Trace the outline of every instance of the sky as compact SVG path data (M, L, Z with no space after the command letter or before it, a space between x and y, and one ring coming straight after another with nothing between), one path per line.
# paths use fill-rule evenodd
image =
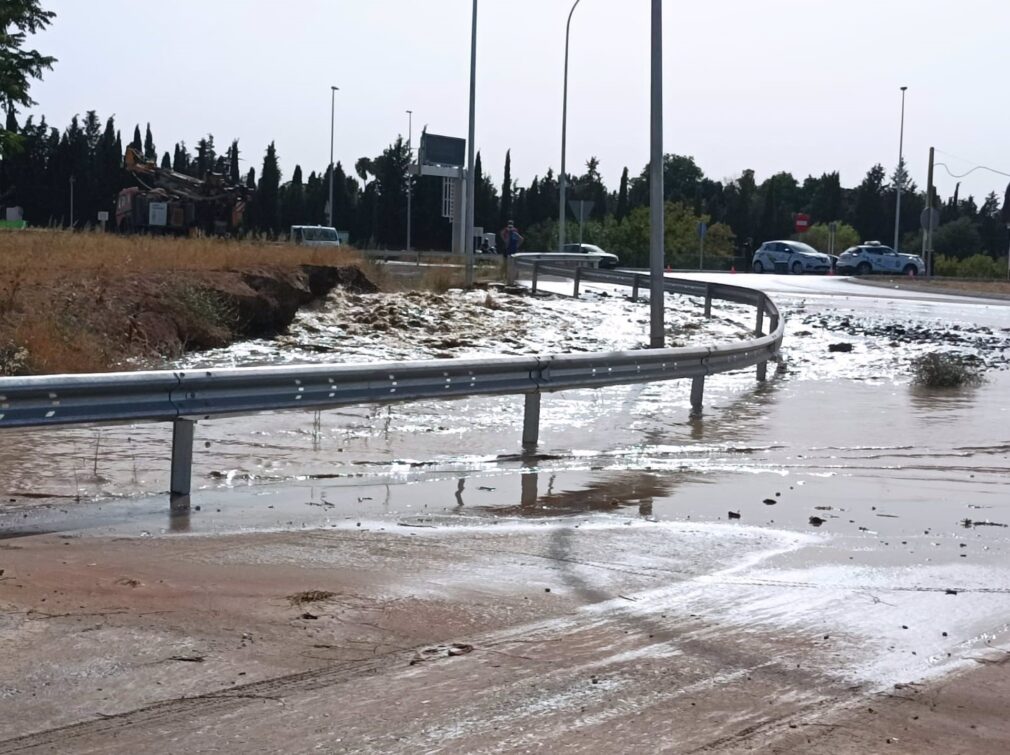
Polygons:
M28 111L63 129L73 115L95 109L103 120L113 114L127 141L135 124L150 122L159 153L212 132L220 149L238 137L245 164L260 169L266 144L275 140L285 180L299 163L306 174L326 168L330 147L331 85L336 85L334 155L350 172L359 156L374 156L408 129L407 109L413 110L414 139L425 125L433 133L467 136L472 2L460 0L42 0L58 18L30 44L60 60L30 92L39 105ZM843 186L856 186L875 162L891 171L898 162L902 84L906 92L903 150L913 181L924 187L929 146L954 174L982 164L1010 174L1009 1L1005 0L732 0L694 2L667 0L663 7L664 151L693 156L708 178L728 180L750 167L759 181L782 170L799 178L839 170ZM511 149L513 177L523 183L560 165L565 22L573 0L480 0L477 18L476 143L486 171L500 185L506 149ZM650 0L580 0L571 19L567 163L569 173L583 173L586 159L597 156L606 185L616 189L622 168L640 173L649 155ZM961 196L1003 192L1010 178L979 170L962 179ZM942 197L951 195L956 181L938 166L934 180Z

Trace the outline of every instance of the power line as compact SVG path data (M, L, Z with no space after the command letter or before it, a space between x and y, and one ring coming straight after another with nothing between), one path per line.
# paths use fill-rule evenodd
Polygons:
M975 162L958 156L935 147L936 152L943 154L973 166L970 170L962 174L954 174L951 170L945 163L934 163L935 166L943 167L950 176L958 179L963 178L978 170L985 170L1003 176L1010 177L1010 173L1004 172Z
M1010 173L1003 172L986 166L980 165L974 167L962 174L954 174L947 165L938 161L934 165L939 167L943 167L948 174L950 176L957 179L963 178L978 170L986 170L999 175L1010 177Z

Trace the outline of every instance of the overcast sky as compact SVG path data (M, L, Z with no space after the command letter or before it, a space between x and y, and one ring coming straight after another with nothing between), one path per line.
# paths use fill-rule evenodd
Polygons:
M260 168L266 143L276 141L285 180L297 162L307 172L325 168L329 158L330 84L337 85L335 154L350 170L358 157L375 155L407 129L407 108L414 111L414 139L424 124L434 133L467 136L471 1L459 0L42 0L58 15L52 27L31 43L60 61L32 91L39 113L62 130L73 114L96 109L103 120L113 113L127 141L135 124L150 121L159 153L212 132L220 149L239 137L246 168ZM839 169L843 185L854 186L876 161L891 171L898 160L901 85L907 85L904 153L914 180L924 186L929 145L956 174L982 163L1010 174L1010 0L670 0L664 4L664 151L692 155L709 178L728 179L751 167L759 180L784 169L799 178ZM572 0L481 0L478 15L476 145L496 183L500 184L505 150L512 149L512 175L523 183L560 165L562 75L565 22ZM640 172L649 155L649 0L582 0L573 15L569 81L568 168L575 174L596 154L607 185L615 189L623 166ZM1004 191L1009 179L979 170L963 180L962 195ZM950 195L956 182L939 168L935 180L941 195Z

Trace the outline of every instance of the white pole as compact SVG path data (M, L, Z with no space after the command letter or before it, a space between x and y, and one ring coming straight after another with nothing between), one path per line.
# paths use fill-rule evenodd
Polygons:
M905 93L908 86L901 86L901 121L899 141L899 152L898 177L903 179L903 133L905 102ZM899 246L900 218L901 194L901 180L896 185L896 207L894 239L894 243L893 247L895 252L900 251Z
M664 322L664 282L663 277L664 233L663 150L662 113L663 92L662 85L662 0L652 0L651 29L651 90L650 215L650 348L661 348L665 345Z
M475 127L475 83L477 18L478 0L473 0L472 19L469 109L468 158L468 167L466 177L466 205L464 211L465 244L464 249L466 256L466 264L465 287L472 287L474 280L474 241L473 237L474 219L474 149Z
M563 95L562 141L561 150L561 169L559 177L560 197L559 214L558 252L562 252L565 241L566 205L566 146L567 112L568 69L570 24L574 10L581 0L576 0L571 8L566 25L564 66Z
M334 132L335 120L334 115L335 97L335 93L339 88L335 86L331 86L331 127L330 150L329 173L329 201L327 215L327 222L330 227L334 227L334 188L333 184L334 164Z
M407 187L407 209L406 232L406 252L411 251L411 216L412 194L412 174L410 166L412 159L412 110L406 110L408 117L408 164Z

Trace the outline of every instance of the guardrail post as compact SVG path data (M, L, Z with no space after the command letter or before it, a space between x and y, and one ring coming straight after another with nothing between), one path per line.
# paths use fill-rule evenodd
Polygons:
M711 318L712 302L712 288L711 283L705 283L705 290L704 315L707 318Z
M764 307L763 301L759 301L757 307L756 323L755 326L754 334L758 336L763 336Z
M573 298L579 298L579 293L581 277L581 266L577 266L574 271L574 275L573 278L574 282L573 293Z
M518 275L517 264L511 256L505 257L506 271L506 281L507 285L512 286L516 285Z
M705 378L704 376L699 376L692 379L691 392L691 416L696 417L701 416L703 412L703 401Z
M537 291L538 273L539 262L535 261L534 260L532 268L531 289L531 294L536 294Z
M180 418L173 420L173 432L170 487L170 492L173 497L180 496L187 496L191 493L192 460L195 420Z
M541 394L538 392L525 394L524 415L522 438L522 445L524 449L532 449L537 446L539 437L539 423Z
M633 277L633 283L631 301L633 302L637 302L639 297L640 276L636 274Z

